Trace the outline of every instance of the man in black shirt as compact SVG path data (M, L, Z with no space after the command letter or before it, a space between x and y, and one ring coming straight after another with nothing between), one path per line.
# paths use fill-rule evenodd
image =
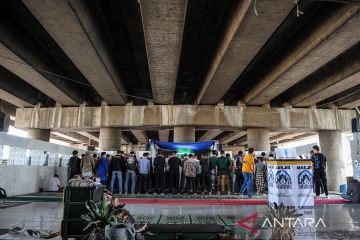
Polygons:
M119 194L122 194L123 190L123 176L126 172L127 169L125 159L123 155L124 152L122 151L117 151L117 153L116 155L112 157L111 162L110 160L109 172L112 172L111 182L110 186L110 190L113 194L114 188L115 179L117 176L118 182L118 188Z
M159 193L163 194L164 186L164 176L165 162L165 158L163 157L161 152L159 151L154 159L154 165L155 183L155 195L156 193L161 194Z
M168 164L170 168L170 194L174 188L176 189L176 193L179 193L179 171L181 164L181 160L177 157L177 153L178 152L174 151L171 157L168 161Z
M327 182L326 175L326 158L324 154L320 153L320 148L316 144L313 148L314 153L311 158L312 162L313 162L313 166L315 187L316 196L319 197L320 193L320 187L322 183L324 190L326 196L328 196Z
M81 159L76 155L78 155L78 151L76 150L75 149L72 153L73 156L70 159L68 164L70 169L69 179L71 179L76 175L80 175L81 173L81 166L80 168Z
M201 176L200 174L202 189L203 187L203 193L210 193L211 191L211 179L210 164L210 160L208 154L209 153L203 153L201 156L200 162L201 168Z

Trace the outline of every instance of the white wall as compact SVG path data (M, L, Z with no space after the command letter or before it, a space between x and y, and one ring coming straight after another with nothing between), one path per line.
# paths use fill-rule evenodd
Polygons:
M67 167L38 166L7 165L0 165L0 187L5 189L8 196L39 192L39 189L42 188L46 191L48 190L48 185L50 178L54 176L55 173L59 173L61 186L64 186L67 179Z

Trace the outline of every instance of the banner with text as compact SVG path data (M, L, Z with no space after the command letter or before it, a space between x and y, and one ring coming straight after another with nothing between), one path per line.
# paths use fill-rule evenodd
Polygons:
M277 203L279 206L281 203L291 209L295 209L299 213L304 214L301 218L306 219L304 218L314 219L314 200L313 185L312 162L310 161L293 160L293 161L286 160L284 161L268 161L268 182L269 200L270 204ZM308 229L304 231L306 229L296 229L296 230L306 234L306 232L310 233L314 231L314 229Z

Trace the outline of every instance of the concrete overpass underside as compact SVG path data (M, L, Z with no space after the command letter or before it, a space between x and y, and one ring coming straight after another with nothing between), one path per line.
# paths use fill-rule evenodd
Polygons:
M118 129L119 136L112 136L116 144L136 145L145 143L150 139L166 141L181 140L205 141L215 139L226 145L250 145L257 141L266 140L266 144L310 137L320 131L350 131L350 119L356 115L354 109L360 105L360 27L360 6L352 1L300 0L297 5L292 1L281 1L265 0L257 1L255 14L253 1L219 0L188 1L172 0L165 1L101 0L88 1L80 0L59 1L55 0L2 0L0 6L0 118L11 117L15 127L29 129L32 135L45 140L50 137L74 144L99 145L102 139L108 139L111 134L106 128ZM255 136L266 136L263 140ZM36 129L43 132L35 133Z

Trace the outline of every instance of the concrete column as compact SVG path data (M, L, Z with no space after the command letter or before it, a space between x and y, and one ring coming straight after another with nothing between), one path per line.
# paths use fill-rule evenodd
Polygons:
M38 140L49 142L50 138L50 129L28 129L28 131L27 132L29 137L33 139Z
M247 130L247 137L248 147L250 148L254 148L256 152L257 151L268 151L270 150L269 131L268 129L262 128L250 128L248 129Z
M344 156L343 152L342 143L342 136L341 131L331 130L321 130L317 133L319 133L319 139L321 151L327 158L327 177L328 189L332 191L339 191L339 185L346 183L346 177Z
M195 142L195 127L183 126L176 126L178 127L174 127L174 142Z
M10 115L3 113L0 112L0 131L7 132L9 131L10 121Z
M117 128L113 127L115 128L100 128L99 144L99 148L102 150L107 151L113 151L120 150L121 146L121 128Z

